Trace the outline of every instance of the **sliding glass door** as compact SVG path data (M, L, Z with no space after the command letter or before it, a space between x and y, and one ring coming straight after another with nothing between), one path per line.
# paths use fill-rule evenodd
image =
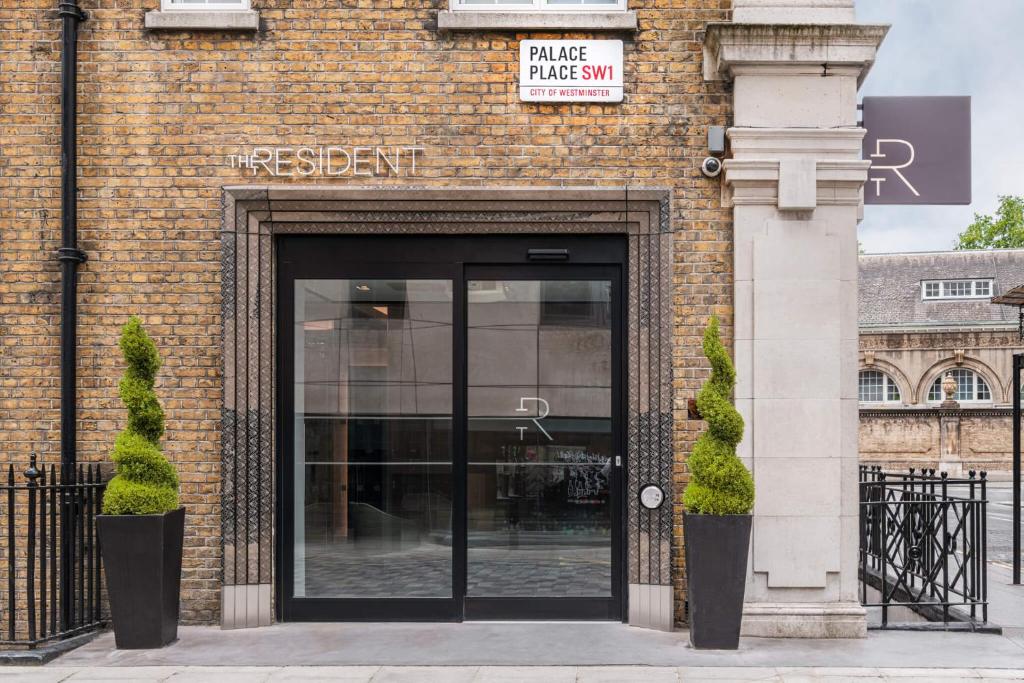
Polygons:
M619 356L621 352L620 250L609 249L611 264L476 264L485 258L519 260L536 239L506 240L490 251L456 238L285 238L279 242L279 522L279 603L284 620L520 618L618 618L621 614L621 419Z

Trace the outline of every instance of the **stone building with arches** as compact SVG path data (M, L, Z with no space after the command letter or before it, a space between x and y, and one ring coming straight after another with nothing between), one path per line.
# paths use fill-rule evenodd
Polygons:
M927 467L957 473L976 468L994 472L1010 470L1011 456L1012 353L1024 350L1015 309L990 303L992 298L1024 282L1024 249L862 255L859 260L859 358L858 395L860 411L860 462L883 465L888 468ZM955 392L948 398L941 386L947 374L957 382Z

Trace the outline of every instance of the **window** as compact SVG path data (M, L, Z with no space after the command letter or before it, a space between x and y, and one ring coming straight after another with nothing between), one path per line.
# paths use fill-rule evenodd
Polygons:
M885 373L875 370L862 370L859 374L859 401L863 403L880 403L899 402L901 397L898 385Z
M948 371L944 371L937 376L930 389L927 400L934 403L946 400L941 385L947 372L952 374L957 383L957 390L953 398L959 402L983 402L992 400L991 391L987 383L980 375L969 369L958 368Z
M197 10L201 11L216 10L250 10L250 0L161 0L161 9L165 11L178 11Z
M926 300L931 299L983 298L992 296L992 279L987 279L965 280L935 280L922 282L922 298Z
M626 10L626 0L450 0L450 9L457 11L546 11L555 12L622 11Z

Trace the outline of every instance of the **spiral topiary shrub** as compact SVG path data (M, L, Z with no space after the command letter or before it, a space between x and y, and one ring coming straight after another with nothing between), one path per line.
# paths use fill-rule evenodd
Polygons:
M736 455L736 447L742 438L744 424L742 418L731 402L731 394L735 384L735 369L719 336L719 324L716 317L712 317L704 333L703 350L712 367L711 376L698 393L696 400L699 412L708 425L708 429L696 442L688 462L691 477L683 496L684 507L689 513L715 515L749 514L754 504L754 484L750 473Z
M123 328L119 345L128 367L119 385L119 394L128 411L128 426L116 438L111 458L116 466L116 475L108 484L103 497L103 513L109 515L140 515L161 514L177 509L179 480L174 468L160 452L159 441L164 432L164 414L153 389L156 374L161 364L156 347L144 330L139 319L133 316Z

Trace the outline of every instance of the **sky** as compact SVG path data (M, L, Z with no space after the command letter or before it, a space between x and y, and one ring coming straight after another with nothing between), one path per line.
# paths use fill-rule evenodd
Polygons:
M994 213L1000 194L1024 194L1024 40L1020 31L1024 24L1024 0L856 0L858 22L892 24L860 94L876 96L911 95L972 95L972 204L968 206L866 206L858 238L865 253L945 250L952 249L958 235L973 219L974 213Z

